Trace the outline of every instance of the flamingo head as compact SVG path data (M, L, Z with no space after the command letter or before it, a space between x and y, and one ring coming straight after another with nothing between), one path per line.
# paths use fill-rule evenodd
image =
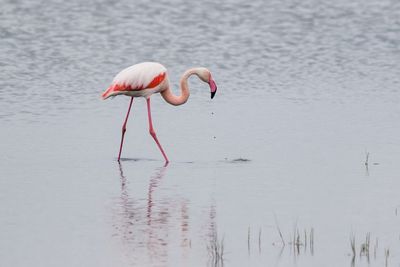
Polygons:
M208 83L210 87L211 97L211 99L214 98L215 95L217 90L217 86L215 82L212 77L211 73L208 69L204 68L200 68L200 70L198 73L199 78L204 82Z

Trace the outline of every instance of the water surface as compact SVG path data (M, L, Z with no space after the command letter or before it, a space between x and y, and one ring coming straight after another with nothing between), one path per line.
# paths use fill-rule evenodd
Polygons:
M215 266L210 248L215 240L224 244L223 266L344 266L353 264L350 237L355 235L357 251L354 266L385 266L385 249L389 249L388 266L399 265L400 207L399 189L400 121L399 91L400 73L400 3L395 1L260 1L245 2L233 0L216 3L212 1L13 1L1 0L0 25L0 266ZM120 69L140 61L161 61L168 69L174 89L178 93L178 79L185 69L194 66L204 66L210 69L219 87L216 97L210 101L207 86L193 77L190 81L192 94L186 105L178 107L169 106L158 95L152 98L153 119L158 136L171 160L167 167L148 132L145 101L137 98L132 109L121 165L116 160L122 123L129 101L125 96L102 102L99 96ZM302 237L314 228L314 249L303 245L297 250L290 245L297 227ZM368 232L371 236L370 259L358 254ZM286 243L283 248L277 224ZM364 163L369 152L368 169Z

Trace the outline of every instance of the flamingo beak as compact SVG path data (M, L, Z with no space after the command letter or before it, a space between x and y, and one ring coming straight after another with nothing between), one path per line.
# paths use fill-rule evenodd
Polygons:
M213 99L215 95L217 90L217 86L214 80L210 77L209 83L210 87L211 95L211 99Z

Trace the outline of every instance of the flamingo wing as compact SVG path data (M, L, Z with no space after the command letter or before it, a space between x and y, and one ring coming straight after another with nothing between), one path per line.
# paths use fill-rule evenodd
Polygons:
M123 70L115 76L111 85L102 95L103 99L105 99L117 92L126 91L135 91L153 88L159 85L165 79L166 75L166 68L162 65L158 63L152 62L144 62L137 64L133 65Z

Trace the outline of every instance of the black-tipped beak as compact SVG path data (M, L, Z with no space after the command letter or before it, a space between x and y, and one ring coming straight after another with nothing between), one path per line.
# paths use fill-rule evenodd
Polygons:
M216 93L216 91L212 92L211 93L211 99L213 99Z
M215 81L210 78L210 82L209 82L211 94L211 99L213 99L215 95L217 90L217 86L215 82Z

